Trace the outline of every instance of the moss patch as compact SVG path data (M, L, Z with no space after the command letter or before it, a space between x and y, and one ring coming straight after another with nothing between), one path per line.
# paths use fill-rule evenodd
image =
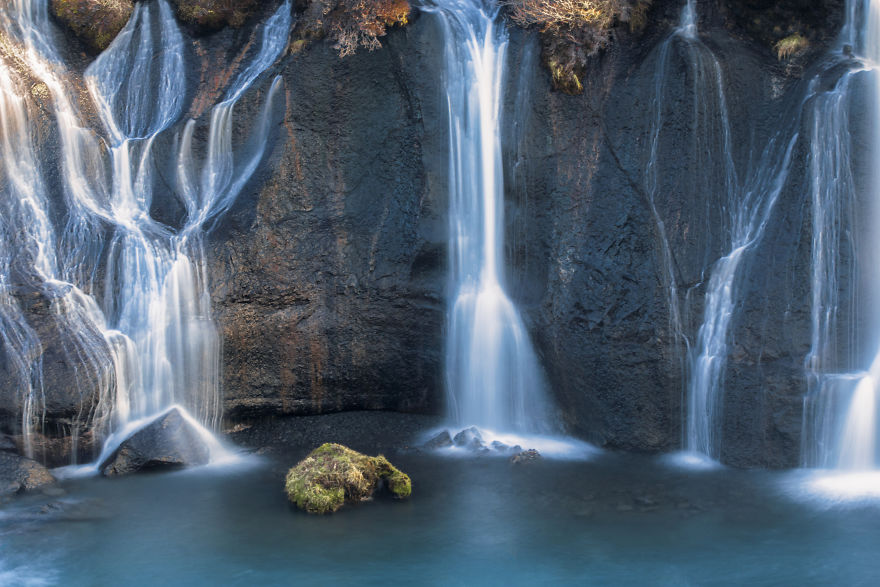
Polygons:
M382 481L395 498L408 498L411 493L411 480L407 475L396 468L383 456L372 457L359 453L339 444L327 443L317 448L288 472L285 482L285 490L290 500L306 512L320 514L335 512L346 502L357 502L370 498Z
M90 52L99 53L108 47L128 21L133 10L133 2L129 0L51 0L49 5L51 14L82 40Z
M192 27L196 32L203 33L218 30L226 26L231 26L235 28L242 26L253 11L257 6L256 0L171 0L175 6L178 19Z

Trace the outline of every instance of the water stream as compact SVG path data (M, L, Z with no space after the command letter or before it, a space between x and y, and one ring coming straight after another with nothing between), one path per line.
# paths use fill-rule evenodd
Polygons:
M84 407L91 412L84 419L84 428L119 441L119 430L128 430L175 405L183 406L200 425L216 429L221 417L220 341L211 308L204 242L206 228L226 211L260 164L266 147L273 104L282 84L279 76L271 84L247 140L233 139L234 106L286 47L291 24L291 5L285 1L258 31L256 47L211 113L204 157L195 156L194 132L198 122L182 120L189 96L186 84L186 42L166 0L136 4L130 20L114 41L85 71L83 78L102 128L92 128L73 98L79 93L55 45L45 1L13 0L0 15L0 31L13 41L4 45L0 65L0 102L4 181L0 195L6 223L0 227L0 330L24 393L22 426L28 452L42 413L39 341L9 289L15 280L26 280L50 299L63 344L87 376L81 384ZM43 83L50 93L59 146L64 205L47 197L44 176L51 172L49 159L37 157L37 146L28 141L33 123L14 72L23 70L29 78ZM170 225L153 217L154 198L169 189L155 176L157 169L170 165L178 171L172 190L186 213L179 226ZM153 148L160 137L177 147L160 157ZM51 218L64 218L63 227L56 227ZM89 395L99 382L95 397Z
M472 425L499 432L535 433L551 431L542 372L522 318L506 289L504 247L504 195L501 133L504 78L508 35L503 22L498 18L499 6L491 0L439 0L426 9L439 17L444 37L444 75L449 127L449 156L450 304L446 341L446 375L449 409L458 425Z

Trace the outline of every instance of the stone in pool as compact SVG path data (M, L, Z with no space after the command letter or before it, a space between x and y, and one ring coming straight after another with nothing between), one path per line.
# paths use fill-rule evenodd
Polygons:
M210 457L209 448L196 428L184 418L178 409L174 408L144 427L120 444L119 448L99 466L104 476L115 476L150 470L171 469L208 464Z

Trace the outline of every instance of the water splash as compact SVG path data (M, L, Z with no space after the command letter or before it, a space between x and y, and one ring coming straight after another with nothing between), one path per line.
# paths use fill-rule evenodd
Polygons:
M501 103L508 35L498 16L499 6L489 0L438 0L424 9L437 15L445 38L445 87L449 124L450 242L450 304L446 345L446 373L449 403L453 417L458 423L505 431L540 432L550 428L542 374L527 329L506 290L504 263L504 192L501 147Z
M875 122L880 114L880 77L875 67L880 61L880 3L875 0L850 0L847 4L847 20L831 63L846 69L836 84L817 97L812 128L810 165L813 224L812 243L812 342L805 363L809 386L804 402L803 461L806 466L852 471L877 470L878 384L880 380L880 350L871 352L867 371L852 369L858 362L857 322L866 323L870 339L866 341L869 351L879 347L880 316L874 303L860 309L855 301L856 286L851 288L851 299L841 298L844 276L862 274L872 291L876 291L880 274L874 267L879 246L876 234L867 238L867 253L857 258L858 248L851 230L859 207L854 171L855 164L850 123L855 94L867 88ZM869 227L880 224L880 210L878 180L876 169L867 187ZM868 487L864 480L878 481L876 474L859 477L835 475L829 482L839 489L849 481L863 493ZM880 151L880 132L875 127L870 144L874 159ZM840 313L848 311L853 321L841 324ZM847 341L851 356L843 356L840 341Z

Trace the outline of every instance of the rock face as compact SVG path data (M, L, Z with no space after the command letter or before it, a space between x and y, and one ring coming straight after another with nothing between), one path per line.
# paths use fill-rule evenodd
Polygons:
M32 460L10 453L0 451L0 496L14 494L24 491L33 490L53 484L57 481L44 466Z
M286 86L265 164L210 234L208 257L214 310L222 335L226 421L356 410L390 410L440 414L444 408L443 353L447 290L447 197L448 133L442 89L442 42L434 17L416 14L411 24L382 37L382 49L340 59L329 41L295 44L271 73L283 76ZM639 34L620 26L608 48L586 62L581 96L553 92L549 73L540 67L540 41L535 33L510 28L504 129L508 289L529 328L562 421L569 432L605 447L653 452L680 448L687 372L686 342L693 346L703 319L703 301L712 267L729 249L727 206L701 153L718 150L717 136L696 142L694 120L718 120L718 102L696 97L687 46L672 42L664 77L658 81L661 46L678 20L681 1L655 0ZM810 221L806 199L808 116L798 117L806 85L839 22L840 1L822 1L820 13L839 16L829 20L800 10L806 1L786 0L778 9L750 0L700 4L700 39L719 61L731 123L732 162L745 182L772 134L787 123L797 132L789 181L769 217L768 228L740 267L719 427L723 462L739 466L795 466L799 461L805 356L810 346ZM44 335L48 430L59 436L90 412L94 399L85 383L74 390L64 384L75 368L64 354L42 299L22 303ZM192 41L189 85L199 98L190 114L202 125L223 81L241 61L229 58L250 39L252 18L237 30L225 29ZM653 207L645 183L658 82L665 88L661 143L655 164L661 171ZM244 138L274 76L266 74L237 106L236 136ZM14 434L19 395L12 376L0 360L0 415ZM772 46L779 35L803 28L811 50L788 62L779 62ZM802 28L791 22L769 35L736 16L738 6L747 6L764 21L805 13ZM183 213L178 204L155 202L156 217L173 225ZM664 234L678 290L670 293ZM680 310L680 325L673 327L673 306ZM840 354L849 357L849 341L841 341Z
M135 433L121 444L117 450L100 465L101 473L106 476L123 475L147 470L172 469L206 464L210 457L209 448L199 433L182 415L178 409L174 408Z
M291 502L308 513L321 514L335 512L346 502L359 502L368 499L381 484L385 485L390 493L397 499L408 498L411 493L411 479L392 465L384 456L370 457L338 444L327 443L312 451L307 457L288 472L285 482L285 489Z

